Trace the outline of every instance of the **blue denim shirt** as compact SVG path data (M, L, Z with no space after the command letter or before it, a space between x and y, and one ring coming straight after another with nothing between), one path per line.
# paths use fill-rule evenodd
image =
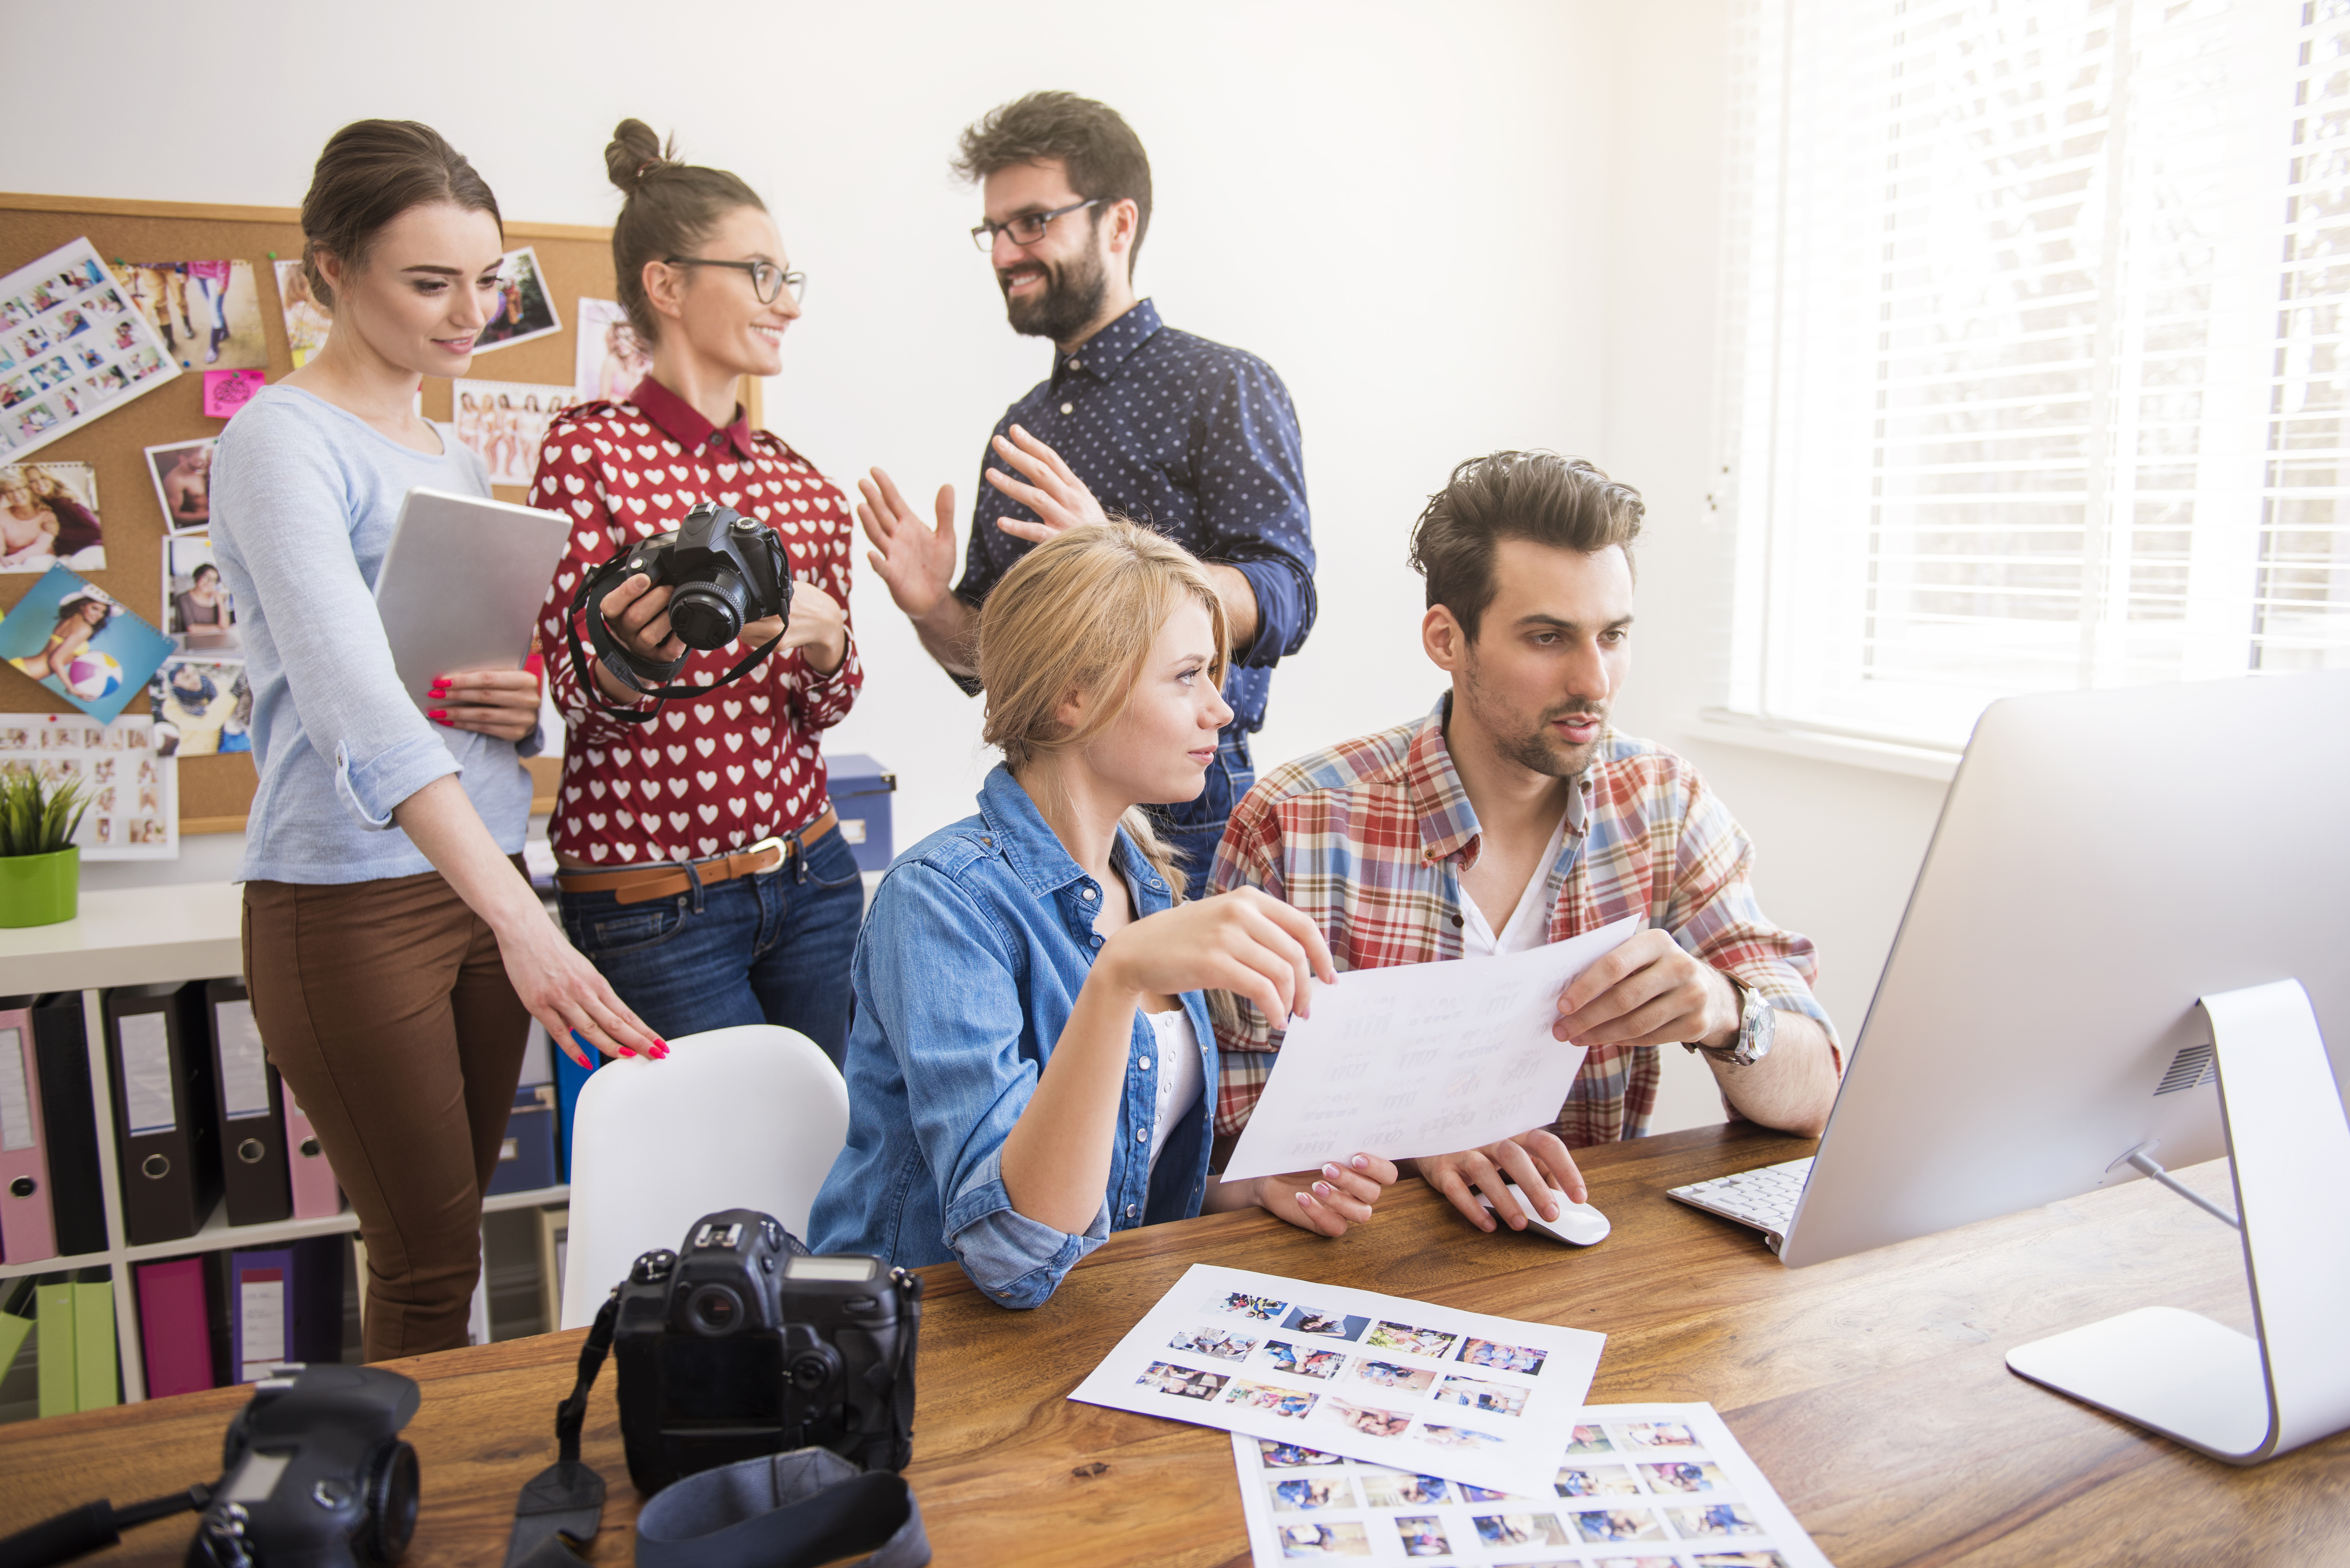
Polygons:
M1168 1139L1154 1177L1149 1160L1159 1072L1155 1032L1138 1010L1104 1205L1083 1235L1068 1235L1013 1210L1002 1179L1002 1147L1030 1099L1103 940L1092 929L1103 889L1072 858L1004 765L985 779L978 813L932 835L898 857L878 888L852 963L856 1007L846 1070L851 1109L847 1141L818 1194L810 1217L810 1245L818 1252L872 1253L906 1268L957 1260L974 1282L1005 1306L1034 1307L1046 1301L1076 1262L1116 1231L1191 1217L1200 1212L1207 1181L1217 1065L1202 993L1180 995L1199 1045L1205 1091ZM1121 832L1111 857L1139 918L1169 909L1171 892Z

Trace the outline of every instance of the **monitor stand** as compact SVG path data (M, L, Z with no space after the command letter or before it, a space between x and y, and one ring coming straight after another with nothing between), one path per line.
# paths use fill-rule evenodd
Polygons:
M2146 1307L2012 1349L2005 1359L2012 1371L2232 1464L2251 1465L2350 1427L2350 1338L2343 1328L2350 1291L2350 1225L2338 1197L2350 1168L2350 1130L2313 1009L2299 981L2289 980L2201 998L2211 1030L2257 1340L2180 1308Z

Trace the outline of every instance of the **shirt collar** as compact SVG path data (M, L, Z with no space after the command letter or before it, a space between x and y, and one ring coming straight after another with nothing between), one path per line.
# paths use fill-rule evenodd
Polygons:
M1146 297L1067 354L1055 354L1054 380L1058 383L1066 371L1075 371L1106 380L1138 348L1160 330L1162 324L1153 302Z
M1029 794L1001 762L989 772L978 798L981 815L997 848L1031 894L1040 898L1088 877L1088 874L1072 858ZM1165 907L1170 896L1120 827L1112 850L1112 866L1138 894L1137 916Z
M1482 829L1471 804L1450 756L1444 728L1451 709L1451 692L1442 696L1421 724L1406 754L1403 783L1419 821L1424 859L1432 863L1461 855L1462 870L1473 868L1482 850ZM1576 777L1567 803L1566 826L1569 837L1581 836L1586 826L1595 769L1588 767Z
M741 461L749 462L756 456L747 417L739 403L735 407L733 421L721 430L678 395L649 374L641 379L629 399L654 425L697 457L706 455L712 443L723 441Z

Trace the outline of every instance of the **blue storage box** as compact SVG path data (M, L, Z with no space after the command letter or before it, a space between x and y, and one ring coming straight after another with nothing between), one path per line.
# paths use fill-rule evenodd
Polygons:
M497 1164L484 1196L554 1187L557 1180L556 1132L556 1094L552 1084L519 1085Z
M830 797L840 822L840 830L861 871L876 872L887 869L894 856L890 795L896 788L895 775L871 756L859 753L827 754Z

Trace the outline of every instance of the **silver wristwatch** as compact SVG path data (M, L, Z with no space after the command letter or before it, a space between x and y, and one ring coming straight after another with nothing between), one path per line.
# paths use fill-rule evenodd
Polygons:
M1731 1044L1718 1048L1687 1042L1686 1048L1731 1065L1748 1066L1762 1059L1771 1050L1774 1033L1776 1012L1753 991L1731 981L1741 998L1742 1007L1737 1036Z

